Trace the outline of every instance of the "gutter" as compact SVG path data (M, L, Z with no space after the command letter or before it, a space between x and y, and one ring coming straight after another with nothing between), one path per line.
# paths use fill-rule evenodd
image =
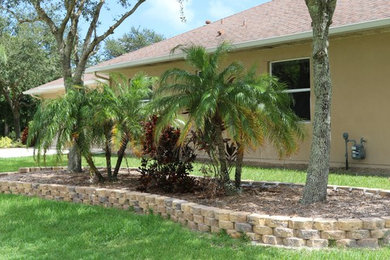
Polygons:
M46 86L41 86L36 88L30 89L21 93L27 95L31 95L33 96L43 94L55 93L61 90L65 90L65 86L62 84L56 84L58 85ZM102 76L98 75L97 76L98 80L89 80L84 82L84 86L85 84L86 86L95 84L98 82L108 81L108 79Z
M262 47L275 45L303 40L307 40L312 38L312 31L307 31L305 32L263 39L232 44L235 50L239 50L258 47ZM180 53L176 54L172 54L156 57L149 58L133 61L124 62L95 68L93 67L86 69L86 73L88 73L114 70L151 64L184 59L185 56L184 53ZM361 31L380 28L390 26L390 17L385 19L377 20L347 25L331 28L329 34L330 36ZM216 47L212 47L207 49L208 52L212 52L216 50Z

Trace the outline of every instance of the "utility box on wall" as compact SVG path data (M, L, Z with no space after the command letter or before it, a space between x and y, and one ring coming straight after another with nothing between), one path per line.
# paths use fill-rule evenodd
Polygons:
M365 149L363 144L354 144L356 145L352 145L351 150L352 150L351 155L352 159L359 160L365 159Z

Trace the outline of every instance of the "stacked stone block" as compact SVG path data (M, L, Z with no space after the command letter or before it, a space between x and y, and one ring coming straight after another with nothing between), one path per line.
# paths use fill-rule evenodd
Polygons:
M201 205L183 200L152 194L124 190L89 187L71 186L52 184L42 184L11 181L4 181L0 179L0 193L9 194L19 194L39 197L52 200L63 201L123 209L131 209L140 214L158 214L165 218L170 219L196 231L217 233L224 229L227 234L235 238L245 235L251 240L263 244L293 247L301 247L324 248L329 246L348 247L360 247L373 248L390 244L390 215L378 218L346 219L339 219L309 218L265 215L247 212L240 212Z

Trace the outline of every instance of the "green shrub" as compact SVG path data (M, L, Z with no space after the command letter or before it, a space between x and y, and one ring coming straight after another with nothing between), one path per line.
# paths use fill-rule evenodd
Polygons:
M8 148L12 147L13 142L11 138L7 137L0 137L0 148Z

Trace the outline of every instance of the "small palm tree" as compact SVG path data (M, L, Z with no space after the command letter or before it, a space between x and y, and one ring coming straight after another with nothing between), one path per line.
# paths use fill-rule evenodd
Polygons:
M92 116L89 120L89 123L93 126L92 129L93 143L104 147L106 162L106 168L108 179L111 180L112 178L111 156L112 152L111 150L112 142L112 132L114 125L117 120L116 106L117 104L117 98L111 87L107 84L103 84L103 85L94 90L89 93L92 102L95 104L93 109Z
M279 156L288 155L295 151L298 146L298 141L303 138L303 130L298 118L295 113L291 110L291 99L289 95L284 92L285 86L275 78L267 75L257 77L253 68L245 77L236 81L230 94L232 95L231 99L236 101L235 104L238 119L233 121L237 122L231 125L227 128L237 145L236 171L235 174L235 185L238 189L241 184L241 174L245 148L248 146L254 147L258 147L262 145L266 139L270 141L279 153Z
M92 154L90 149L93 142L93 128L89 120L93 116L94 103L89 91L73 89L66 93L64 97L59 98L42 103L35 114L34 118L29 127L30 133L28 139L28 144L35 140L35 147L38 151L38 160L43 149L44 153L53 143L56 139L56 145L57 153L60 157L64 148L76 142L78 148L90 167L91 170L99 180L103 182L104 178L95 165L92 158Z
M193 71L188 71L181 69L171 69L162 74L160 87L156 92L153 107L160 113L160 121L159 125L164 126L170 123L177 117L178 113L186 113L187 117L182 136L186 135L192 127L194 127L204 133L213 130L217 155L215 158L219 166L219 172L222 183L227 183L230 181L225 151L223 132L226 126L235 123L229 121L237 119L235 107L231 106L231 101L226 90L231 88L232 84L236 78L241 78L244 71L244 67L235 61L222 69L220 62L223 56L230 50L230 46L225 43L218 46L214 53L209 54L204 47L198 46L193 46L182 49L186 56L186 60L189 65L193 67Z
M160 88L156 91L153 103L153 108L160 113L160 128L174 121L181 112L187 114L181 141L191 128L197 129L205 140L210 143L212 149L216 145L216 153L209 153L213 159L218 161L220 178L223 184L227 184L230 180L226 159L223 132L226 131L238 145L238 151L236 173L237 185L239 185L244 151L247 145L257 146L263 144L264 138L269 138L280 152L284 151L288 153L293 151L296 145L294 137L302 133L298 124L296 123L298 119L289 107L290 100L287 94L283 93L281 84L278 84L276 79L269 77L256 77L253 69L248 74L240 63L234 62L225 67L221 67L221 60L230 49L228 44L224 43L219 45L214 53L209 54L204 47L194 46L182 49L186 55L186 60L194 70L188 71L181 69L171 69L162 74Z
M145 121L149 114L146 105L150 99L152 94L152 90L151 88L157 80L157 78L147 76L142 73L137 73L130 81L121 74L111 75L111 90L114 94L116 98L115 99L114 109L116 116L115 128L117 140L120 140L118 152L117 151L118 159L113 174L113 178L116 179L128 144L132 139L134 146L140 141L143 131L141 123Z

